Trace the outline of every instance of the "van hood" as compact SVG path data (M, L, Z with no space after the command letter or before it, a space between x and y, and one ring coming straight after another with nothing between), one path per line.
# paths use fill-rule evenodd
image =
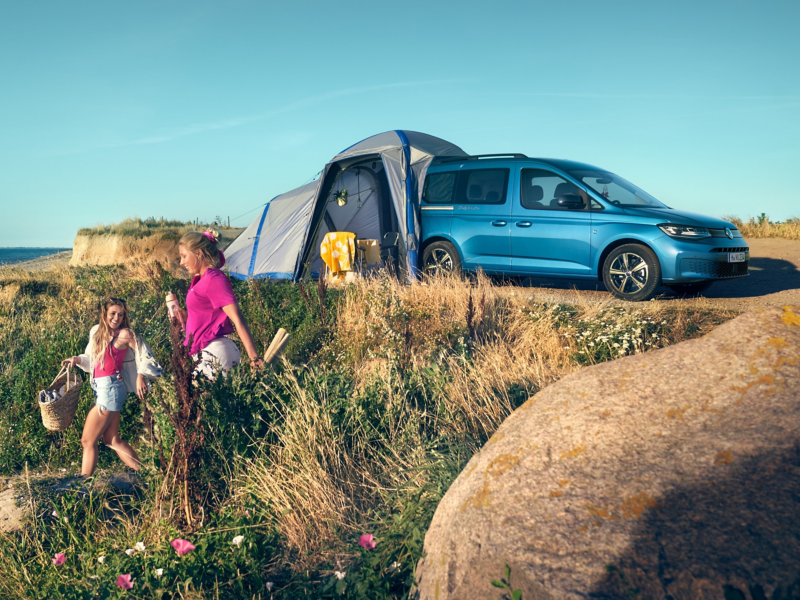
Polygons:
M635 216L657 219L661 223L670 223L678 225L685 225L718 229L731 228L736 229L735 225L721 219L691 212L664 208L643 208L626 207L622 209L627 214Z

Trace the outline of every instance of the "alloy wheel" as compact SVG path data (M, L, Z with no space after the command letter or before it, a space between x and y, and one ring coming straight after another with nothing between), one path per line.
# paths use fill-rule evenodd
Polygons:
M436 248L428 255L425 265L425 269L432 274L435 274L440 272L447 273L451 273L454 266L452 256L445 250L440 248Z
M635 253L629 252L625 252L616 257L610 267L609 271L611 283L617 292L621 294L635 294L644 288L648 280L649 272L649 268L647 263L643 257Z

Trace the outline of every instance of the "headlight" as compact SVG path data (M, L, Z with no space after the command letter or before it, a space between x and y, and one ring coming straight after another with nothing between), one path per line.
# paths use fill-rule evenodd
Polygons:
M698 227L677 225L667 224L659 224L658 226L664 233L673 238L696 239L710 237L710 233L708 229L703 227Z

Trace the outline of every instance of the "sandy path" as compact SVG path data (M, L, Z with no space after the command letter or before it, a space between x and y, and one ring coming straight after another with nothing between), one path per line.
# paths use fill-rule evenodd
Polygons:
M715 282L703 295L705 300L699 299L705 304L741 310L745 310L774 305L800 305L800 241L773 238L747 239L751 249L750 276L743 279ZM618 302L606 290L602 282L574 282L552 279L527 279L514 282L510 289L529 294L539 301L573 303L577 296L590 300ZM662 288L662 294L654 301L667 303L685 301L666 288Z
M21 268L32 272L47 270L60 265L67 266L72 256L72 250L61 252L40 257L32 260L20 262L2 266L0 269L8 269Z

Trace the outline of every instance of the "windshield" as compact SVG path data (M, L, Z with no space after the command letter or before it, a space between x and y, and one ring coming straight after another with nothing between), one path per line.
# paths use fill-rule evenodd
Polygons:
M609 172L589 170L573 170L568 173L594 190L600 197L605 199L615 206L632 207L669 208L646 192L619 176Z

